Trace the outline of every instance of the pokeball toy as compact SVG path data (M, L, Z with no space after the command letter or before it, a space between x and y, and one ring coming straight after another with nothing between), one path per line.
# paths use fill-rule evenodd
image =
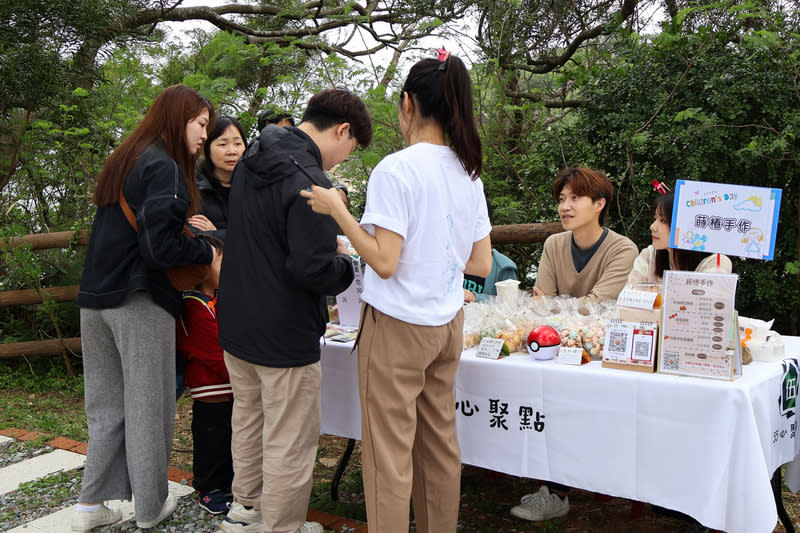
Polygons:
M549 326L536 326L529 334L527 338L526 345L528 353L536 359L541 360L546 360L553 359L558 353L561 341L559 333L553 328Z

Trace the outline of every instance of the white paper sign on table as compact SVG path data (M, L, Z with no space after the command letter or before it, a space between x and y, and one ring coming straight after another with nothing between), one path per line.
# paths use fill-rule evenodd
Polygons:
M354 274L354 280L346 290L336 296L337 305L339 317L339 324L346 326L358 326L359 324L361 305L361 295L363 287L363 275L360 262L360 258L356 256L350 256L352 263Z
M494 359L498 359L502 351L503 345L505 341L503 339L484 337L478 346L476 356L481 358Z
M617 300L617 306L628 307L639 309L650 310L654 308L656 299L659 295L658 292L652 291L646 291L631 289L623 289L619 294Z
M581 363L584 350L582 347L567 347L564 346L560 347L556 361L561 364L580 365Z

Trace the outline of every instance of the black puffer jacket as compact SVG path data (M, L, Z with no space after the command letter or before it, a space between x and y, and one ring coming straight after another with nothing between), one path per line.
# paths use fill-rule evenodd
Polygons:
M302 366L320 361L319 339L326 329L326 295L335 295L347 288L354 278L351 262L347 256L337 254L337 225L330 216L314 213L298 193L312 183L290 160L291 155L318 184L331 185L321 169L322 159L319 150L310 137L298 128L269 127L264 130L258 143L251 145L235 169L230 197L227 235L219 289L218 308L220 345L234 356L254 364L279 368Z
M212 248L207 242L187 237L182 233L190 200L183 175L176 164L159 145L151 144L141 152L126 179L123 187L124 195L137 220L138 234L130 225L119 204L98 208L92 229L76 304L81 307L101 309L117 307L134 291L141 290L149 292L155 302L174 316L178 315L181 305L181 294L172 287L164 273L164 269L187 264L210 264L212 260Z

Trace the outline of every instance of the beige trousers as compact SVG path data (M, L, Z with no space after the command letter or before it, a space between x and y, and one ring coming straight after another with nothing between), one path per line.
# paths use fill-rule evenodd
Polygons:
M234 401L232 420L232 448L234 475L232 490L236 502L260 509L266 533L293 533L302 526L307 515L320 430L320 401L321 367L319 362L305 366L289 368L274 368L251 364L225 352L224 356L233 391Z
M368 528L379 533L409 532L409 498L413 499L417 532L422 533L446 533L456 531L460 496L461 462L455 427L455 407L454 380L463 344L463 312L459 312L449 324L435 327L413 325L393 318L366 304L363 310L358 349L359 390L362 415L362 461Z

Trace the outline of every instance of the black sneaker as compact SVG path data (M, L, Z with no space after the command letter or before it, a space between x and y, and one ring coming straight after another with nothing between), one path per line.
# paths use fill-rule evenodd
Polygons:
M230 507L230 503L227 500L223 491L219 489L216 489L206 493L199 491L199 506L212 515L217 515L227 513Z

